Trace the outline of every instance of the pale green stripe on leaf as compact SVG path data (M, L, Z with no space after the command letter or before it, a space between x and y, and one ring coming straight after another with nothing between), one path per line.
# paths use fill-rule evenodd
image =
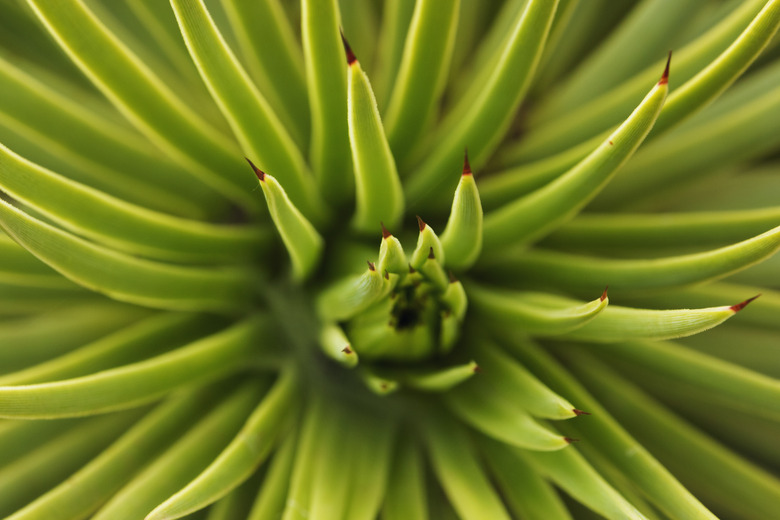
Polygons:
M645 86L652 80L662 63L656 63L615 88L582 106L542 125L538 121L542 116L530 118L535 123L533 135L521 142L514 150L510 149L504 154L504 162L536 159L554 154L578 144L618 123L623 113L636 103L641 96ZM743 62L735 68L730 63L722 84L707 84L710 78L697 75L714 61L718 61L718 55L736 50L728 46L739 39L740 35L765 4L765 0L753 0L743 3L726 18L696 39L675 53L674 76L671 81L674 85L686 82L699 83L708 90L710 95L692 101L685 112L678 112L670 123L679 121L681 117L711 101L725 86L731 83L757 55L748 53L742 56ZM749 38L741 42L750 49L753 43ZM674 89L681 92L691 86ZM767 38L768 34L762 34L761 38ZM560 118L565 118L564 124Z
M309 276L318 264L324 247L324 240L312 224L289 198L285 190L279 182L271 175L258 173L262 190L272 219L290 256L293 274L296 279L301 280ZM257 173L257 168L252 165Z
M672 518L715 520L715 516L709 511L666 470L642 445L632 438L584 388L543 350L527 344L515 346L512 351L526 366L556 391L569 395L576 395L581 406L593 414L580 421L566 421L557 423L561 429L570 430L609 459L627 478L631 479L660 510ZM537 470L542 471L551 464L548 459L568 456L569 449L555 454L535 453L529 452L529 456L540 460ZM566 478L569 471L564 469L557 478Z
M606 185L620 166L630 158L650 131L661 110L668 91L665 74L621 126L615 131L587 157L571 169L547 185L486 215L484 227L484 250L494 250L512 243L527 243L554 229L572 217Z
M264 520L272 518L277 519L281 518L284 510L292 474L292 470L298 442L298 435L297 428L293 428L281 442L275 453L269 467L264 477L263 482L246 520Z
M567 447L570 443L562 436L541 425L527 411L519 396L496 394L491 386L479 385L480 379L473 379L471 384L460 385L442 396L444 401L453 414L472 427L493 438L507 444L532 450L549 451L559 450ZM489 375L481 373L480 378Z
M349 200L354 189L347 117L347 72L344 66L344 53L339 33L341 22L336 0L302 0L301 5L302 40L311 115L311 143L309 157L320 191L326 200L335 204L342 204Z
M482 374L464 387L464 391L468 391L468 387L481 387L483 395L493 393L499 400L502 396L506 401L515 401L528 412L537 417L552 419L568 419L576 416L575 407L564 398L555 393L519 363L497 346L488 341L483 340L471 348L470 352L478 361Z
M233 440L206 469L185 487L156 508L146 516L147 520L175 519L201 509L215 502L249 478L271 451L296 407L296 398L298 394L298 378L294 368L287 368L265 397L249 417L241 430Z
M93 244L34 218L0 200L0 224L10 236L37 257L68 278L79 284L117 299L148 306L186 310L213 309L217 310L244 308L252 291L251 284L252 276L245 270L195 268L170 265L137 258Z
M472 308L485 320L508 327L518 327L530 334L543 335L558 335L583 327L608 308L609 300L606 295L584 304L575 300L543 293L529 292L513 292L493 290L473 284L467 284L466 291Z
M465 171L468 164L465 165L463 174L456 190L447 224L441 238L442 248L446 256L446 266L455 269L466 269L472 266L478 259L482 249L483 213L480 197L473 174L469 171Z
M315 394L314 403L310 403L305 407L296 445L293 467L283 513L282 520L304 520L309 518L311 507L311 499L316 473L321 457L325 456L328 452L320 448L324 445L327 427L334 422L327 418L322 403Z
M442 122L424 161L406 186L405 192L411 204L419 208L423 199L439 187L447 188L455 183L447 181L452 173L458 171L458 162L461 150L468 146L477 167L481 167L489 158L504 136L527 89L540 57L558 4L557 0L530 0L527 6L514 21L513 29L501 50L501 58L488 78L480 79L484 85L477 98L462 99L452 114Z
M237 389L210 411L209 414L188 430L184 436L157 458L116 494L98 512L92 520L136 520L145 516L155 507L183 486L210 464L219 453L230 441L255 406L268 386L268 381L255 379Z
M64 354L73 349L96 340L113 331L127 326L149 315L149 311L106 301L91 303L68 302L67 298L59 297L53 309L37 308L34 315L0 321L0 371L4 373L40 363Z
M570 339L608 343L639 339L649 339L658 340L685 337L705 331L718 325L733 316L739 309L735 307L727 306L698 309L685 309L663 310L629 308L611 305L599 317L577 329L566 333L559 337Z
M184 341L196 339L199 335L211 332L216 328L211 324L205 323L201 315L173 313L160 313L126 327L119 328L110 326L110 322L98 321L112 333L85 344L74 350L58 356L56 352L51 352L46 360L22 370L0 376L0 386L20 385L67 379L85 375L126 364L180 345ZM63 342L62 331L56 331L57 335L47 341L60 347ZM79 314L85 314L94 320L95 314L88 314L92 309L77 308ZM24 346L12 343L13 348L7 350L24 350ZM75 319L75 326L83 327L79 319Z
M511 510L520 518L528 520L573 520L562 500L542 473L538 472L508 448L492 441L487 440L480 443L480 449L486 457L486 461Z
M780 380L671 342L628 341L623 343L608 344L590 347L593 349L607 348L612 355L653 369L656 373L666 375L704 389L719 399L724 399L741 409L747 410L754 414L775 419L780 418Z
M0 387L0 417L33 419L82 416L133 407L158 398L168 392L188 384L212 380L240 367L257 352L262 322L255 320L247 320L222 331L170 352L142 361L85 376L59 381L28 385Z
M375 230L378 222L384 222L391 227L399 226L404 209L404 197L394 158L387 141L371 86L367 76L356 60L348 65L348 124L356 191L356 212L351 223L357 230L366 232Z
M75 520L87 517L124 485L128 480L169 443L179 437L203 408L204 391L173 399L160 405L120 437L113 444L80 470L56 487L8 518L8 520L44 520L48 518L56 518L60 520Z
M780 480L744 459L673 414L643 393L636 387L603 364L590 356L577 355L572 358L574 369L595 394L635 436L657 456L692 492L714 506L728 510L732 515L747 519L752 518L758 520L771 517L776 510L776 504L780 502Z
M425 478L425 465L422 453L415 439L407 434L401 436L396 447L381 514L382 520L428 520L427 501L427 494Z
M452 505L463 520L509 520L510 517L482 467L466 430L457 421L445 414L437 412L425 415L422 427L433 471Z
M209 200L216 205L212 192L198 182L180 183L187 177L140 135L124 124L109 104L97 96L34 66L0 54L0 83L4 95L1 101L0 123L7 128L8 134L3 136L4 144L50 167L67 174L71 178L139 204L149 205L159 210L203 214L196 204Z
M645 520L644 516L611 485L605 479L603 475L592 467L576 448L552 452L536 452L509 448L499 451L505 457L509 457L509 461L516 461L520 464L526 464L551 481L558 487L583 505L610 520ZM494 441L488 441L494 451L499 450Z
M409 152L421 138L440 99L446 83L455 39L461 0L420 0L416 4L409 27L398 73L384 117L388 141L395 157L402 163Z
M717 279L747 268L773 255L780 247L780 226L758 236L742 242L710 251L670 257L618 259L581 255L538 249L510 253L491 260L487 268L497 276L511 276L510 273L520 273L538 283L577 293L591 291L608 284L613 292L656 289L661 289Z
M756 235L780 223L780 206L740 210L632 214L621 213L619 219L612 214L581 214L554 232L543 240L543 245L564 248L587 248L591 249L612 248L616 250L631 248L653 248L697 246L711 246L741 240L748 236Z
M226 195L244 204L249 208L253 207L252 199L247 192L251 187L251 180L239 166L239 160L233 144L225 137L211 130L211 126L190 109L158 78L113 34L94 15L81 0L27 0L30 5L67 54L102 92L133 124L165 153L182 165L192 175Z
M240 258L256 255L263 247L263 242L267 240L267 232L255 226L242 226L216 225L174 217L131 204L66 178L24 159L0 144L0 189L15 199L23 202L59 224L79 234L125 252L176 261L208 261Z
M269 104L257 89L224 40L202 1L170 0L189 51L213 97L230 125L245 155L250 156L281 181L293 202L307 215L320 216L321 207L313 183L309 182L309 173L302 155Z
M0 513L4 518L58 484L96 456L118 436L122 434L140 415L136 410L129 413L115 414L89 420L18 459L0 470Z
M227 0L223 5L252 78L269 101L301 147L308 143L310 117L302 52L292 27L279 0L264 0L256 2L247 2L239 0Z

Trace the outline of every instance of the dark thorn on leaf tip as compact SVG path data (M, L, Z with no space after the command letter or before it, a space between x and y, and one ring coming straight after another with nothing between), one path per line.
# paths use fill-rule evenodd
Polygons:
M410 263L409 265L409 274L414 274L416 271L411 265Z
M600 297L600 301L604 301L607 298L608 294L608 288L609 286L607 285L602 293Z
M469 162L468 156L468 152L467 147L464 151L464 161L462 174L463 176L472 175L472 171Z
M568 443L571 444L575 442L579 442L581 440L579 439L578 439L567 437L562 438Z
M672 51L670 50L669 52L665 69L658 83L660 85L664 85L668 83L669 72L671 59L672 55Z
M376 271L375 264L370 261L367 260L368 267L370 271Z
M347 347L346 345L342 350L342 352L348 355L352 354L353 352L353 351L348 344Z
M386 268L384 271L384 278L387 280L389 280L389 274Z
M575 409L572 410L574 414L578 416L585 415L591 415L591 413L580 410L575 408Z
M480 366L476 365L475 365L473 369L473 372L476 374L481 374L483 373L483 369Z
M386 228L382 221L380 223L382 231L382 235L383 239L387 239L391 237L392 235Z
M343 30L341 30L340 33L346 56L348 65L352 66L351 65L357 61L357 59L350 46L344 35Z
M429 251L428 259L435 259L435 255L432 246L431 248L430 246Z
M614 145L613 141L611 140L608 141L609 145Z
M453 272L450 270L448 273L450 283L457 283L458 281Z
M738 304L734 305L730 307L731 310L736 313L743 309L750 303L761 295L762 294L758 294L758 295L752 297Z
M416 216L418 223L419 231L421 232L425 229L426 225L424 221L422 220L420 216Z
M265 172L264 172L257 167L249 158L245 157L246 161L247 161L254 171L257 177L260 181L264 181L265 176Z
M387 390L388 388L388 384L386 383L382 383L381 382L380 387L383 390Z

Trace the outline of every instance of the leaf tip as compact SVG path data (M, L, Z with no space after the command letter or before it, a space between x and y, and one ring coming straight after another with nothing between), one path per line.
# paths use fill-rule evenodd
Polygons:
M591 413L578 409L574 408L572 411L576 416L587 415L591 415Z
M735 313L740 311L746 307L747 305L760 296L762 295L758 294L742 302L737 304L730 307L730 310Z
M340 351L347 355L353 354L353 350L350 347L350 345L347 345Z
M342 41L344 48L347 61L347 65L351 66L358 61L348 42L344 34L342 29L340 32Z
M466 147L464 150L464 161L462 173L462 176L468 176L472 175L472 171L470 165L468 157L468 150Z
M660 85L666 85L668 82L669 72L670 68L670 64L672 56L672 51L670 50L668 54L668 56L665 68L663 73L658 83Z
M608 286L609 288L608 284L603 291L600 297L600 301L603 301L607 299L608 295Z
M393 236L392 235L389 231L388 231L383 222L380 222L381 227L382 231L382 235L383 239L387 239Z
M425 229L426 225L426 224L421 218L418 214L416 217L418 223L419 231L421 232Z
M259 180L259 181L263 182L265 180L265 176L266 174L253 163L249 158L245 157L245 159L249 164L252 168L256 175Z
M368 267L371 272L372 270L372 272L376 270L375 264L372 262L367 260Z
M568 437L563 437L563 440L569 444L570 444L581 441L579 439Z

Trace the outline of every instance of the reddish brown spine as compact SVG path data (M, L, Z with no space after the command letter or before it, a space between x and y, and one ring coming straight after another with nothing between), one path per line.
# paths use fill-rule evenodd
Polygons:
M668 57L665 69L658 83L660 85L666 85L668 82L669 72L670 68L670 64L672 55L672 51L670 50L668 54Z
M426 223L422 220L420 216L416 216L418 223L419 231L421 232L425 229L426 225Z
M464 163L463 167L462 176L465 176L472 175L472 171L469 162L468 156L468 152L467 147L464 152Z
M606 286L600 298L600 301L604 301L607 297L608 293L608 286Z
M735 313L740 311L746 307L747 305L760 296L762 295L760 294L757 295L752 297L738 304L731 306L730 309Z
M375 264L370 261L367 260L368 267L370 271L376 271Z
M357 62L357 59L342 31L341 33L341 37L345 52L348 66L350 66Z
M387 239L391 237L392 235L386 228L382 221L381 223L380 221L382 231L382 235L383 239Z
M257 177L261 182L265 180L265 173L256 166L250 159L245 157L246 161L247 161L254 171Z

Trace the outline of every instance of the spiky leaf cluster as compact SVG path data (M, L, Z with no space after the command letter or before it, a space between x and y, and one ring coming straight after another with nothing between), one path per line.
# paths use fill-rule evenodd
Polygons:
M775 35L780 24L780 1L658 0L389 0L380 5L359 0L0 0L0 516L13 520L316 519L559 519L774 518L780 498L778 342L780 217L776 156L780 146L780 73Z

